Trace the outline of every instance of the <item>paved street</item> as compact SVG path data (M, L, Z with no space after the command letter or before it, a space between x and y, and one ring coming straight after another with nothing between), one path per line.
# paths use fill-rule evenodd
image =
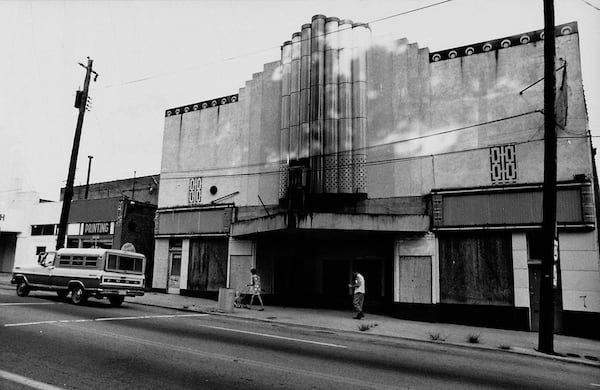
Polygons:
M472 388L511 388L532 389L599 388L600 376L597 367L505 353L498 351L461 348L456 346L304 328L292 325L275 324L126 303L122 308L113 308L101 301L92 300L85 306L74 306L63 302L50 293L35 293L24 299L3 290L0 295L0 388L75 389L121 389L174 388L232 389L297 388L301 389Z

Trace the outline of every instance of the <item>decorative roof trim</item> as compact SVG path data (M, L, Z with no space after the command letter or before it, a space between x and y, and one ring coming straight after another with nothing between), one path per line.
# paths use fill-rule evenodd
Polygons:
M475 54L479 54L507 48L514 46L522 45L534 42L543 41L544 37L544 31L543 29L497 39L481 42L456 48L448 49L436 52L430 53L429 58L430 62L437 62ZM563 36L578 33L578 27L577 22L571 22L561 25L555 26L555 36Z
M173 115L178 115L193 111L197 111L200 110L237 102L239 98L239 94L231 95L209 100L204 101L183 106L179 107L172 108L165 111L165 118Z

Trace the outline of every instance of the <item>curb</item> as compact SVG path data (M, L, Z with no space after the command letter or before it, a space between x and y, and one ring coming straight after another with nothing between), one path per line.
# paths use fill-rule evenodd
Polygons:
M322 327L313 325L303 325L267 319L237 316L233 314L207 310L203 309L195 310L184 307L177 307L131 301L126 301L130 303L147 306L167 308L181 311L192 312L197 312L241 320L283 325L308 328L315 330L334 332L336 333L357 334L387 339L395 339L429 343L432 344L452 346L464 349L477 349L510 353L535 357L594 367L600 367L600 362L589 361L566 356L554 355L550 355L525 348L509 346L508 349L481 344L447 342L423 339L412 338L403 336L395 336L376 334L365 332Z

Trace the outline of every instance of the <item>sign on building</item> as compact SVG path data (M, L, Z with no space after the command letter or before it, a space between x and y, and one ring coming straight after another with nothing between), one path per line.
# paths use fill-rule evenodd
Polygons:
M111 223L109 222L93 222L89 223L84 223L83 226L83 235L91 235L106 234L110 234L110 227Z

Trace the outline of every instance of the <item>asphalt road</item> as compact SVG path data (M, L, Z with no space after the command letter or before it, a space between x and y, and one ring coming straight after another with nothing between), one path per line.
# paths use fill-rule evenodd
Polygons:
M63 302L50 293L32 293L31 297L21 298L6 290L0 290L0 389L253 389L483 389L600 389L600 373L595 367L513 354L358 334L340 333L236 319L200 313L193 313L126 303L121 308L112 308L106 303L91 299L86 306L76 306Z

